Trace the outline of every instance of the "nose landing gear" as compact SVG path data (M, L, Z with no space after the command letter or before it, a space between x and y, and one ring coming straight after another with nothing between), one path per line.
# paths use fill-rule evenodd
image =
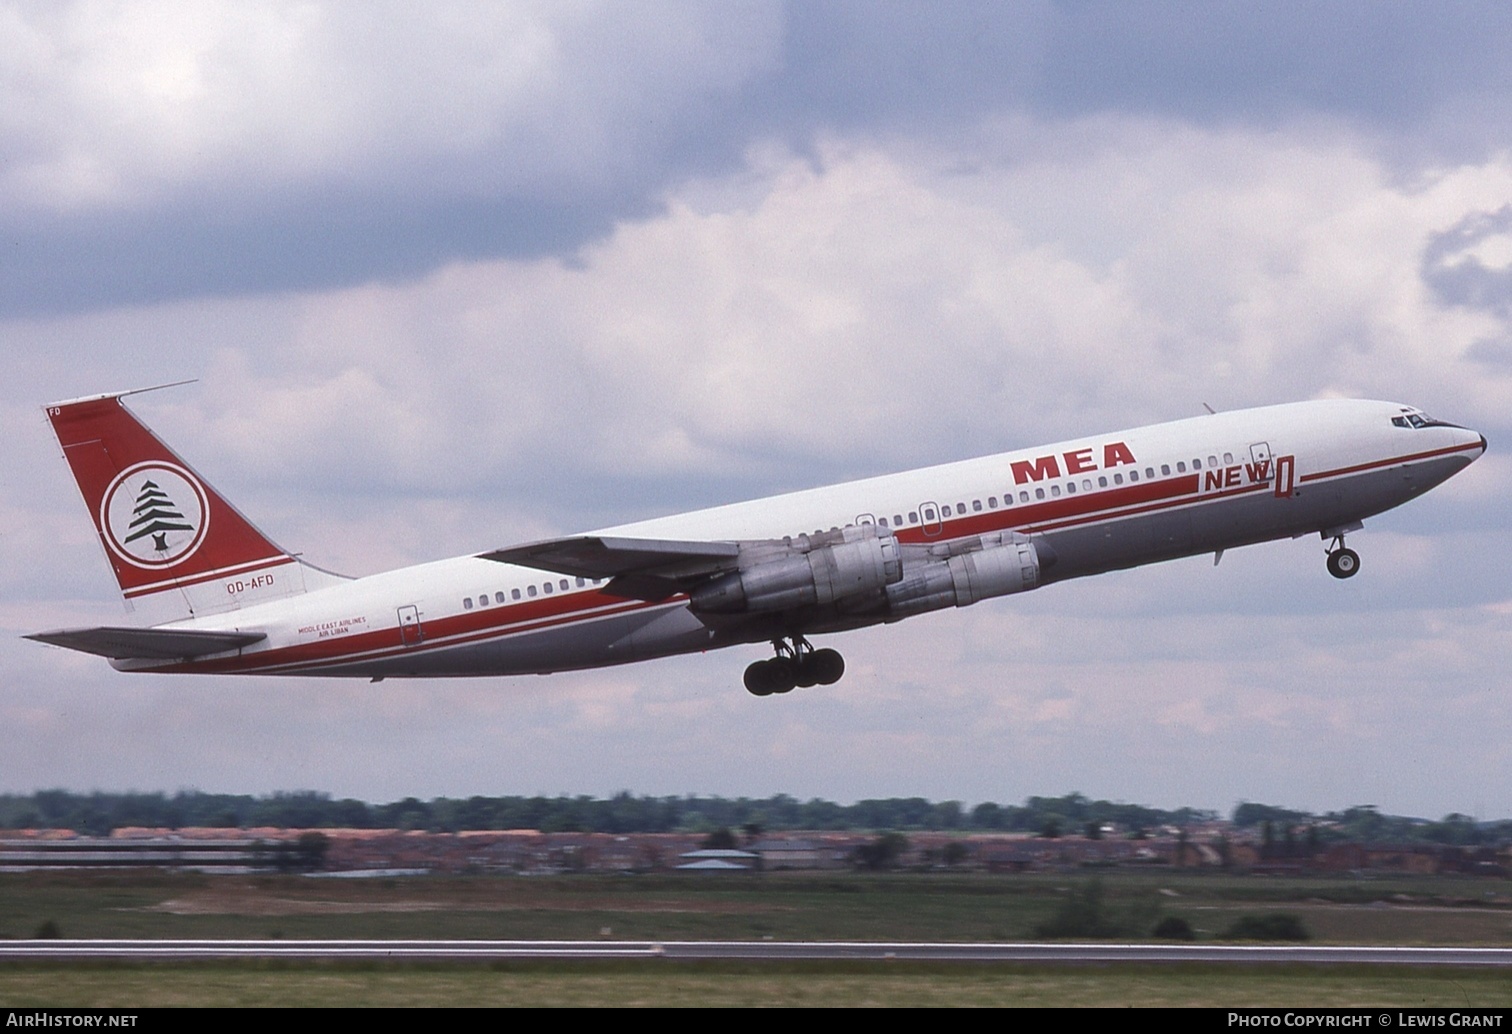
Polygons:
M1328 549L1326 565L1328 571L1334 578L1343 579L1351 577L1358 572L1360 564L1359 555L1353 550L1344 546L1344 535L1340 534L1334 537L1332 546Z
M743 682L748 691L757 697L790 692L794 688L833 684L842 677L845 668L843 657L833 649L816 649L801 635L793 635L790 642L780 638L773 640L775 658L750 664L744 673Z

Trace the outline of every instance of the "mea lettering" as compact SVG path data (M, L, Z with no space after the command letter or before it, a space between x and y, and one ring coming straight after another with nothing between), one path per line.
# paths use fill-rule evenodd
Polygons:
M1038 457L1032 461L1015 461L1010 464L1015 484L1022 485L1029 481L1037 481L1062 477L1061 461L1064 460L1064 473L1075 474L1122 465L1134 465L1137 461L1128 446L1122 442L1106 443L1102 449L1102 461L1100 465L1094 460L1092 447L1063 453L1058 457L1054 454Z

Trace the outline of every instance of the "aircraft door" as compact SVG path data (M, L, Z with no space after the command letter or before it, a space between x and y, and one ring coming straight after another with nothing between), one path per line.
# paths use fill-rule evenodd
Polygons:
M919 504L919 511L923 534L927 537L935 537L941 534L943 525L939 506L930 500Z
M1250 449L1252 461L1249 468L1251 480L1272 481L1275 498L1291 498L1295 493L1295 456L1291 454L1278 456L1274 455L1267 441L1251 444Z
M409 605L398 608L400 635L402 645L409 647L417 645L423 641L424 636L417 605Z

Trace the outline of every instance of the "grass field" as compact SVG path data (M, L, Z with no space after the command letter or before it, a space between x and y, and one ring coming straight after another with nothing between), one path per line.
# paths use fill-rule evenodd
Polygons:
M710 939L999 941L1033 939L1033 930L1097 878L1107 911L1136 937L1145 935L1161 915L1185 918L1203 941L1217 938L1241 915L1284 911L1299 916L1318 943L1492 945L1512 943L1512 901L1506 881L1431 878L1313 879L1116 871L1097 877L1080 874L985 875L907 874L888 875L779 873L760 876L668 876L438 877L350 880L160 872L92 873L74 872L0 874L0 937L30 937L49 921L63 937L416 938Z
M153 872L0 874L0 937L31 937L46 923L66 938L475 938L679 940L704 939L1025 941L1092 878L1084 874L773 874L735 877L669 876L442 877L348 880ZM716 964L655 961L620 963L463 965L254 963L0 966L0 1005L523 1004L1128 1005L1512 1005L1512 981L1499 971L1370 967L1076 966L877 964ZM1512 904L1505 881L1433 878L1313 879L1118 871L1097 876L1106 913L1143 938L1162 915L1186 918L1202 941L1216 940L1239 916L1283 912L1298 916L1318 943L1484 945L1512 944Z
M433 965L271 964L242 963L61 966L0 965L0 1005L15 1007L344 1006L771 1006L967 1006L1474 1007L1512 1007L1512 982L1500 971L1393 967L1055 966L882 963L749 964L649 961L575 964Z

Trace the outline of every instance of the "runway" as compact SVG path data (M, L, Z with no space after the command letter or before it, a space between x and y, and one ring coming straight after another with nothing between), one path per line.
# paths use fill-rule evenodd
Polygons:
M681 960L1011 962L1060 964L1095 963L1346 964L1436 966L1512 966L1512 948L1253 945L848 942L698 941L283 940L66 940L0 940L0 961L131 961L265 959L427 961L588 960L668 959Z

